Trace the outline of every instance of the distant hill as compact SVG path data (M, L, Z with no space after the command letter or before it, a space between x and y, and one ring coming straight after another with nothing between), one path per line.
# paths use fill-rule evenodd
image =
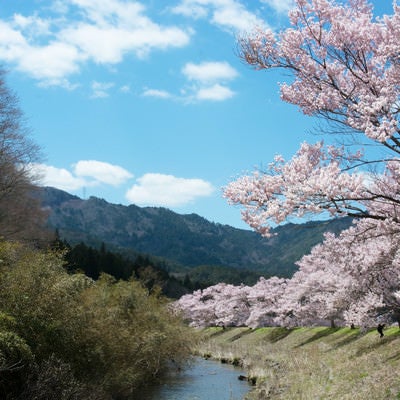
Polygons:
M316 244L320 242L325 231L338 232L348 227L352 221L346 218L320 222L311 222L303 224L288 224L276 229L278 235L268 239L252 231L211 222L196 214L181 215L165 208L116 205L94 197L85 200L54 188L46 187L41 190L42 203L49 211L48 223L50 228L58 231L59 236L72 244L83 243L95 247L105 243L108 247L125 255L146 254L166 260L169 271L204 271L205 267L219 267L253 271L260 275L268 276L275 275L287 277L291 276L295 269L294 262L309 251Z

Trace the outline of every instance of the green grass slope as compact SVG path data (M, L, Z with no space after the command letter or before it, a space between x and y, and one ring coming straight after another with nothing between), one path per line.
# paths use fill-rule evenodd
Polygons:
M358 329L317 327L292 329L280 328L262 328L258 329L240 328L225 329L219 328L209 328L202 332L203 338L196 349L198 354L242 366L247 374L247 378L256 385L247 398L253 400L270 399L311 400L324 399L379 400L400 399L400 329L393 327L385 330L385 336L381 339L375 329L363 333Z

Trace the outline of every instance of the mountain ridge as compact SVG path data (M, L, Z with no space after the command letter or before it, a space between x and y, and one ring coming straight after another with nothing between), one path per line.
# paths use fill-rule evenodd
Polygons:
M168 260L172 268L183 268L191 269L206 265L253 270L265 275L290 276L296 268L294 262L309 251L312 246L322 241L323 232L329 231L337 233L351 224L350 219L333 220L322 222L311 222L303 224L288 224L274 229L277 235L267 239L252 231L212 222L196 214L179 214L162 207L140 207L136 205L127 206L109 203L103 199L93 197L83 199L55 188L45 187L41 191L41 200L49 213L48 224L51 229L55 229L62 238L73 244L84 242L93 246L99 246L101 242L126 254L138 252L148 254Z

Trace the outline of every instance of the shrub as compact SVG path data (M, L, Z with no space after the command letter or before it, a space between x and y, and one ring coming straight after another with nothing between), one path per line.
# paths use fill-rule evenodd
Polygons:
M167 312L167 302L156 293L151 294L136 281L118 281L108 275L102 275L97 282L81 274L69 274L63 267L62 255L52 252L38 251L18 244L0 243L0 329L11 329L11 333L4 332L4 349L14 349L15 357L7 356L9 360L29 360L28 354L32 354L36 364L30 365L30 374L25 387L26 399L53 399L51 390L65 392L64 383L69 381L79 394L91 387L98 398L106 399L109 394L115 398L125 398L141 385L158 377L166 368L169 360L181 361L189 352L189 335L179 319ZM64 398L74 399L75 392ZM0 334L0 352L3 349Z
M14 332L8 330L14 327L14 319L4 313L0 313L0 398L8 399L12 394L17 392L24 383L28 372L33 363L33 355L30 348L24 340Z

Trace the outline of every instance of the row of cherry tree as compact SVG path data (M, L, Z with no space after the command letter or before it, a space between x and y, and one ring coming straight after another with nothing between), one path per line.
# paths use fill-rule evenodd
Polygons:
M243 218L253 229L268 237L271 227L294 217L306 217L319 214L335 217L354 216L354 224L337 236L328 233L323 241L297 263L299 268L291 279L262 279L253 287L220 284L181 298L177 305L195 326L220 325L244 325L253 326L276 325L307 325L328 321L368 326L382 320L400 321L400 125L400 7L393 1L393 14L374 18L373 7L364 0L295 0L295 7L289 14L291 27L277 34L259 27L252 34L239 38L241 58L257 69L282 69L293 77L292 81L281 84L281 99L298 106L304 114L320 117L326 133L336 133L341 145L326 145L322 142L304 143L290 161L277 155L266 170L240 177L225 188L224 195L231 203L241 205ZM368 155L364 148L375 150Z
M332 234L326 234L324 243L314 247L309 255L305 255L298 263L299 269L291 279L273 277L269 279L262 278L253 286L238 286L222 283L183 296L175 304L192 326L198 327L213 326L278 326L343 325L372 326L380 322L400 322L400 273L399 234L376 237L366 237L360 242L360 230L365 229L364 233L376 228L363 219L337 237Z

